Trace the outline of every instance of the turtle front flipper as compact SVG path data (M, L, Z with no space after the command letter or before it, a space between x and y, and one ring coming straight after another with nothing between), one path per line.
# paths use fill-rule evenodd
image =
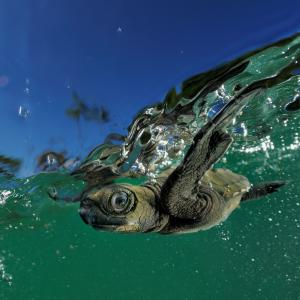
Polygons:
M262 197L272 193L277 192L279 188L285 185L287 183L284 181L270 181L272 182L267 182L261 183L252 187L251 188L248 192L244 194L241 200L242 201L255 200Z
M227 150L232 142L231 136L225 131L228 126L231 125L235 118L247 104L249 100L249 95L260 92L260 85L256 86L250 86L245 88L222 108L222 109L214 118L210 120L198 131L193 140L193 142L186 154L182 162L172 174L170 178L166 183L167 187L170 181L172 185L178 178L185 177L189 177L189 181L195 182L199 181L207 170L210 169L213 164L218 161Z
M214 226L227 216L227 211L232 211L223 195L219 193L207 182L201 180L204 175L222 156L226 152L232 141L230 135L225 132L226 127L230 125L235 117L248 102L247 97L249 90L245 90L238 95L225 105L223 109L211 120L206 123L198 132L194 138L193 143L187 152L182 162L168 178L161 188L161 204L166 213L170 215L170 225L164 232L181 231L195 229L205 229ZM241 198L242 192L236 194L234 202L238 204ZM236 207L236 205L230 205L230 207Z
M195 140L195 142L191 147L184 159L184 163L181 165L171 174L163 185L161 191L161 202L164 210L171 216L169 226L167 231L171 231L172 223L176 224L180 231L185 231L186 227L191 228L202 226L215 223L212 219L220 220L226 207L226 201L222 194L209 183L208 176L203 176L220 157L225 153L232 141L231 137L227 133L220 131L213 131L203 139Z
M197 135L194 142L187 153L181 170L182 174L194 173L196 175L195 180L199 181L205 173L208 170L221 158L230 146L233 140L229 134L222 130L210 132L207 136L202 139L197 140Z

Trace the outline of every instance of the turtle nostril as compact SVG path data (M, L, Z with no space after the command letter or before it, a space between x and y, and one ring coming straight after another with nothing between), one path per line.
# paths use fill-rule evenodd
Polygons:
M88 207L92 206L93 200L92 200L89 198L83 198L85 199L81 200L81 207Z

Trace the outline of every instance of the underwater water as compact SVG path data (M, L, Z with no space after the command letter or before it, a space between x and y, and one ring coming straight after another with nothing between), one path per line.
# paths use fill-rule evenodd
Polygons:
M300 299L299 219L300 205L299 171L300 167L300 77L300 35L293 35L300 30L300 20L297 14L297 2L288 1L284 9L274 3L247 3L232 2L230 11L226 10L228 4L198 3L193 1L169 3L146 3L114 1L110 4L93 1L87 6L83 1L47 2L25 1L21 4L0 2L0 117L1 134L0 155L0 299L140 299ZM120 234L96 231L83 223L78 214L78 203L66 203L64 199L75 199L90 185L104 185L111 180L134 181L138 184L157 178L162 171L180 163L198 129L217 114L225 104L244 91L248 91L249 103L228 130L235 141L217 166L225 167L245 176L253 183L275 180L286 180L287 184L277 192L262 199L244 204L223 223L210 230L186 235ZM256 18L250 23L245 21L245 11ZM263 47L286 37L291 37L267 49Z

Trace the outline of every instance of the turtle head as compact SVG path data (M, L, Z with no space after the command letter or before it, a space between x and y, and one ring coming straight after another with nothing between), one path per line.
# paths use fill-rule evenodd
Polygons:
M139 186L128 184L112 184L98 189L93 189L85 193L82 198L79 212L81 217L85 223L90 225L96 229L108 231L127 232L145 232L158 231L168 222L168 217L160 212L159 206L157 204L157 196L153 190L148 186Z

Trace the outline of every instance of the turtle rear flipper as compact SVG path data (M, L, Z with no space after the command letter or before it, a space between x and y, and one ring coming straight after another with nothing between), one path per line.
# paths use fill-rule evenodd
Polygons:
M251 187L251 189L243 195L241 201L243 201L254 200L262 197L272 193L277 192L279 188L285 185L287 183L284 181L273 181L271 182L267 182Z

